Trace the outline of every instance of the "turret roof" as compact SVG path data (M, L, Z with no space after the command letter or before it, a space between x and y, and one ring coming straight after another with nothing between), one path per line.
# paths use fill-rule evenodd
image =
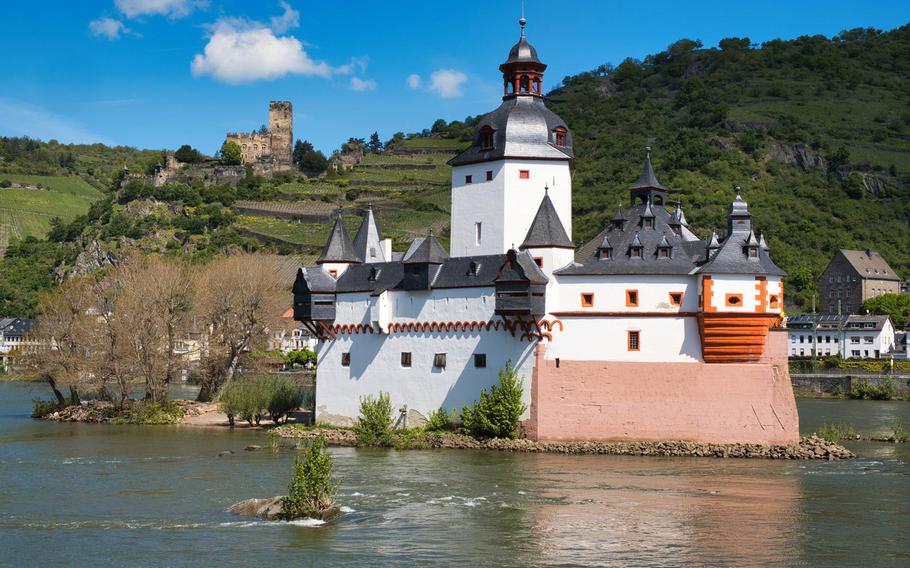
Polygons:
M348 263L359 263L364 261L357 253L344 225L342 215L339 213L322 253L317 262L320 264L329 262Z
M549 196L547 191L543 198L522 245L520 249L553 247L574 249L574 245L569 237Z

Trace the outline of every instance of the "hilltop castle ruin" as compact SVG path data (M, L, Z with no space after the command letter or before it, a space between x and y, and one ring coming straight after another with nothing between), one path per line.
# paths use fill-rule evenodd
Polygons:
M237 143L241 147L243 164L254 164L262 162L270 162L275 165L291 167L292 163L293 131L292 103L288 101L270 101L269 108L269 127L267 133L254 132L250 133L228 133L225 140Z

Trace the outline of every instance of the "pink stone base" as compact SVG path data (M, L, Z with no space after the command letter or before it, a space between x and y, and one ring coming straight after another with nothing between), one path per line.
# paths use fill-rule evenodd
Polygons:
M764 356L758 363L728 364L684 363L644 363L561 360L558 369L554 360L544 360L542 347L538 346L532 383L530 419L524 424L529 437L537 441L560 440L685 440L708 443L794 444L799 442L799 421L787 366L786 331L773 330L769 334Z

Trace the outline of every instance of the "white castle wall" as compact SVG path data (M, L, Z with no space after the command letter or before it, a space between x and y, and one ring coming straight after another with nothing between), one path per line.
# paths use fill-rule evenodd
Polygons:
M698 285L695 277L687 275L660 276L656 275L613 275L609 276L558 276L558 302L553 311L629 312L631 314L643 312L693 312L698 310ZM638 290L638 307L626 307L626 290ZM594 305L590 308L581 308L581 293L594 293ZM680 307L670 305L670 292L683 292L683 298Z
M569 360L584 361L676 362L693 363L702 362L701 345L697 317L586 317L562 316L558 319L563 323L562 331L553 332L553 341L547 344L546 359L551 360L558 358ZM628 351L628 331L640 331L640 351Z
M571 173L567 161L505 160L454 167L452 171L452 220L450 254L454 256L501 254L513 246L518 247L523 241L543 197L545 186L549 186L550 197L570 238L572 233L571 204ZM476 238L476 225L479 221L483 225L480 244ZM521 170L529 171L529 179L520 179ZM493 181L486 181L486 171L493 171ZM467 175L472 176L472 184L464 182Z

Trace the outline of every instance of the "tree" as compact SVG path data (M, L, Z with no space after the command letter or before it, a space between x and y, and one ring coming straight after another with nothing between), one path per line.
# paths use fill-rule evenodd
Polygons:
M268 330L279 326L282 307L287 300L286 282L281 281L274 259L263 255L244 254L220 258L210 263L200 274L197 280L198 301L196 314L209 330L208 342L202 357L204 372L198 400L209 401L215 398L223 386L232 380L246 354L256 348L264 348L268 340Z
M174 158L178 161L185 163L197 163L202 160L202 156L200 152L189 145L184 144L174 154Z
M304 153L302 158L298 164L299 169L304 173L311 176L314 175L319 175L327 170L329 163L324 154L320 151L312 150Z
M867 299L862 305L862 311L868 310L870 313L878 315L889 315L895 328L900 328L910 322L910 295L890 293L886 293L876 297Z
M447 125L446 120L440 118L433 122L430 130L432 134L436 134L440 133L446 129Z
M305 154L314 150L312 144L307 141L302 141L298 138L295 143L292 155L293 162L299 164L303 159Z
M242 163L242 149L238 144L232 141L226 141L221 148L221 162L225 165L238 165Z
M383 145L378 134L375 130L370 137L367 147L368 151L372 153L381 153L383 149Z

